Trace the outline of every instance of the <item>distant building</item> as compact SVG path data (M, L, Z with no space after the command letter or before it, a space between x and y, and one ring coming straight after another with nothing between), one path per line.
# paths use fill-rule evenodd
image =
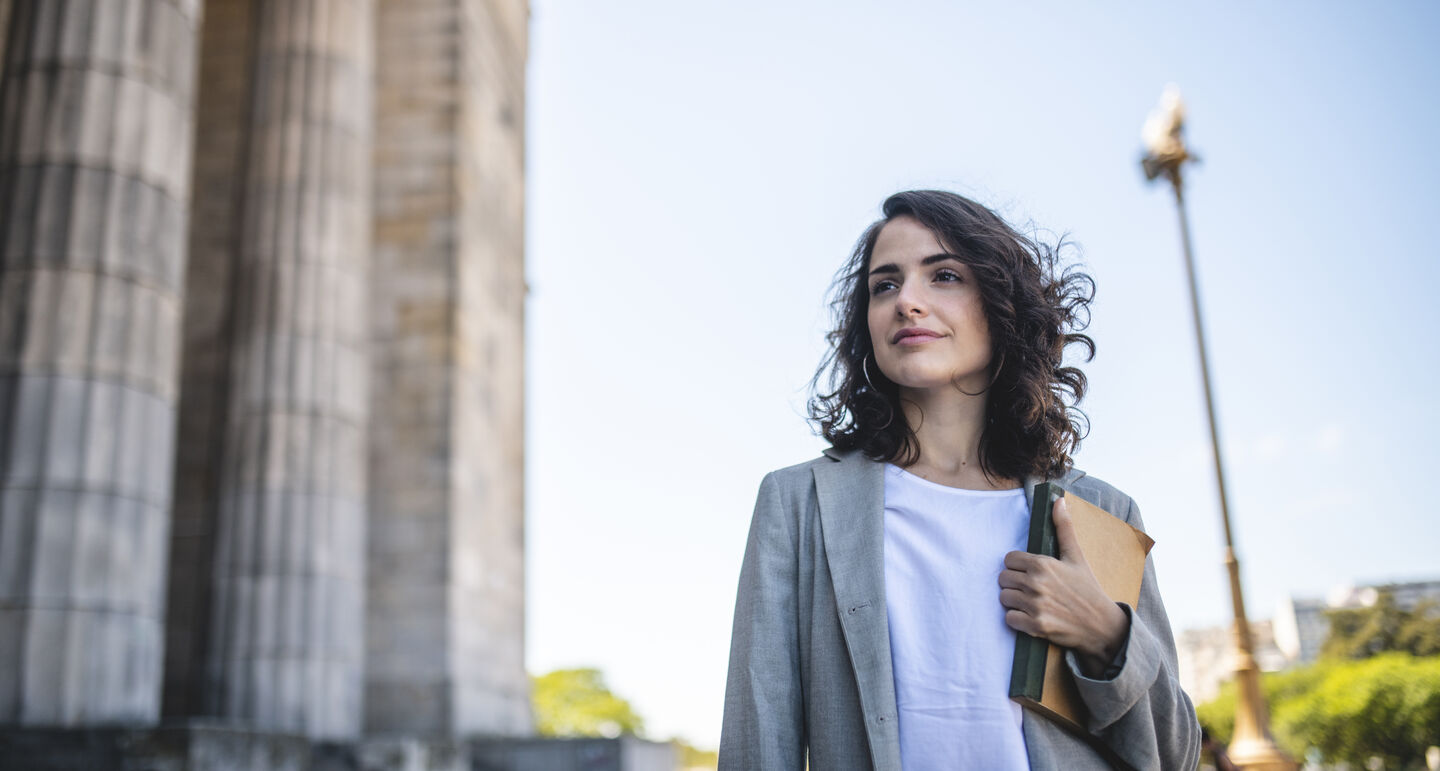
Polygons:
M1440 602L1440 580L1431 580L1366 586L1341 585L1332 590L1324 600L1309 598L1288 598L1281 603L1275 618L1275 640L1293 666L1316 661L1329 629L1326 611L1374 606L1381 594L1387 592L1393 597L1397 607L1409 611L1424 601Z
M1344 608L1367 607L1374 605L1381 593L1388 592L1393 598L1397 607L1407 611L1412 610L1423 601L1440 602L1440 580L1429 580L1359 587L1345 586L1332 591L1327 600L1331 608Z
M1280 603L1274 622L1276 643L1289 661L1298 664L1308 663L1315 660L1328 632L1328 622L1323 612L1330 607L1324 600L1288 597Z
M1232 627L1227 625L1181 631L1176 641L1179 661L1179 678L1182 687L1196 704L1207 702L1218 694L1221 684L1230 679L1234 670ZM1272 623L1268 621L1253 621L1250 625L1255 641L1255 656L1261 671L1276 671L1286 668L1289 664L1287 657L1276 645Z
M1325 613L1331 610L1373 606L1383 592L1390 592L1398 607L1409 611L1425 600L1440 603L1440 579L1364 586L1343 585L1332 590L1325 599L1288 597L1279 604L1274 620L1251 621L1257 663L1263 671L1277 671L1315 661L1330 629ZM1180 683L1196 704L1215 698L1222 683L1231 679L1234 667L1230 626L1183 630L1177 637Z

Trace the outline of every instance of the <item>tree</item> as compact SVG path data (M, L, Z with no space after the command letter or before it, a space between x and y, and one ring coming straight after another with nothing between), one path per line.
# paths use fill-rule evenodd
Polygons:
M1304 757L1309 747L1317 748L1328 762L1346 762L1363 766L1370 757L1383 757L1388 767L1423 764L1425 748L1440 744L1440 630L1440 613L1433 602L1422 602L1409 612L1397 606L1391 593L1382 591L1370 607L1327 611L1331 629L1322 648L1321 660L1311 666L1263 675L1262 686L1271 709L1271 729L1278 744L1295 757ZM1227 682L1216 699L1196 709L1200 720L1218 740L1228 742L1233 730L1235 684Z
M1295 757L1303 757L1310 746L1319 749L1327 762L1348 762L1361 767L1372 755L1384 758L1388 767L1423 765L1425 748L1440 743L1440 656L1416 657L1401 652L1388 652L1363 660L1328 659L1311 666L1263 676L1262 685L1271 707L1271 728L1279 745ZM1196 709L1202 722L1219 741L1228 742L1233 732L1235 685L1228 682L1216 699Z
M1422 761L1427 747L1440 743L1440 657L1419 658L1391 651L1362 661L1338 662L1330 666L1326 677L1314 688L1286 705L1284 715L1288 730L1317 746L1328 760L1362 764L1368 756L1381 756L1389 767Z
M1305 749L1309 746L1308 737L1294 735L1281 719L1287 704L1317 687L1329 672L1322 666L1312 666L1282 672L1262 674L1262 689L1272 714L1271 729L1278 744L1293 757L1303 757ZM1236 687L1233 680L1223 685L1219 693L1213 700L1197 707L1199 722L1207 728L1217 741L1228 744L1233 734L1233 726L1236 709Z
M718 752L714 750L704 750L693 746L683 739L677 737L670 741L676 748L678 759L678 767L686 771L692 771L696 769L716 769L718 765Z
M1433 601L1420 602L1413 610L1407 611L1397 606L1390 592L1381 590L1373 606L1326 611L1330 629L1320 655L1327 658L1364 659L1388 651L1400 651L1419 656L1440 655L1440 613Z
M643 732L643 721L626 700L612 693L607 687L599 670L591 668L558 670L532 678L532 700L535 712L537 732L541 735L563 737L597 736L614 737L623 734L637 735Z
M1400 650L1405 650L1416 656L1427 656L1440 655L1440 604L1430 600L1419 602L1411 613L1409 618L1401 627L1397 635L1397 643Z

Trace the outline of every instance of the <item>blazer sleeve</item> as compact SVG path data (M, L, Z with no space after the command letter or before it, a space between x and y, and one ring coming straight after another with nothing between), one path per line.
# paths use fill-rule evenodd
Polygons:
M805 768L804 707L797 628L797 525L793 512L787 511L774 472L762 481L750 528L739 581L733 625L719 757L719 770L777 769L799 771Z
M1179 684L1177 654L1169 621L1158 590L1152 558L1146 558L1138 607L1132 609L1122 605L1130 619L1129 636L1120 667L1109 679L1093 679L1083 676L1072 651L1067 651L1066 658L1079 692L1090 713L1089 729L1135 769L1195 769L1200 755L1200 732L1194 708ZM1138 508L1129 497L1123 518L1138 529L1145 529Z

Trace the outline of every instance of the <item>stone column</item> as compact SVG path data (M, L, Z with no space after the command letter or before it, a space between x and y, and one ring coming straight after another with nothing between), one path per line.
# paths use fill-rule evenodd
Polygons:
M524 84L529 9L525 0L378 0L375 267L388 280L375 282L371 293L375 344L373 370L366 710L366 731L448 737L521 734L530 730L529 689L523 661L523 312Z
M153 723L159 714L165 572L177 373L177 340L183 282L198 0L14 0L5 4L4 76L0 76L0 724L70 726Z
M373 26L370 0L258 0L254 20L254 73L235 285L234 333L218 505L211 633L205 657L204 711L264 729L328 739L354 737L360 729L363 678L364 492L368 326L364 307L369 257Z

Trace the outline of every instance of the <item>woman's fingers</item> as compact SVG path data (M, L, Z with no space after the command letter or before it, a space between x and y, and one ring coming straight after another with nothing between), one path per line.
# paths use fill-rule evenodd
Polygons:
M1001 589L1000 597L1001 605L1008 609L1021 611L1028 614L1034 611L1034 596L1015 588Z
M1000 594L1001 605L1007 609L1006 618L1007 625L1014 629L1038 636L1049 637L1058 630L1052 626L1055 617L1050 598L1015 588L1003 588Z
M1106 596L1073 539L1073 533L1067 533L1062 544L1062 559L1020 552L1011 552L1005 556L1005 566L998 578L1007 625L1018 631L1048 639L1054 643L1074 649L1085 657L1108 663L1128 626L1128 617ZM1062 528L1069 530L1068 512L1061 512Z
M1011 551L1005 555L1003 562L1007 569L1025 572L1035 569L1038 565L1040 560L1051 558L1022 551Z
M1006 611L1005 620L1007 625L1014 630L1035 636L1042 636L1034 624L1034 620L1030 615L1018 610L1011 609Z
M998 581L1000 587L1004 588L1029 590L1031 581L1030 574L1024 572L1013 570L1005 570L1000 573Z
M1089 570L1088 563L1080 546L1077 534L1065 500L1061 498L1055 502L1052 514L1057 542L1059 559L1065 562L1083 565Z

